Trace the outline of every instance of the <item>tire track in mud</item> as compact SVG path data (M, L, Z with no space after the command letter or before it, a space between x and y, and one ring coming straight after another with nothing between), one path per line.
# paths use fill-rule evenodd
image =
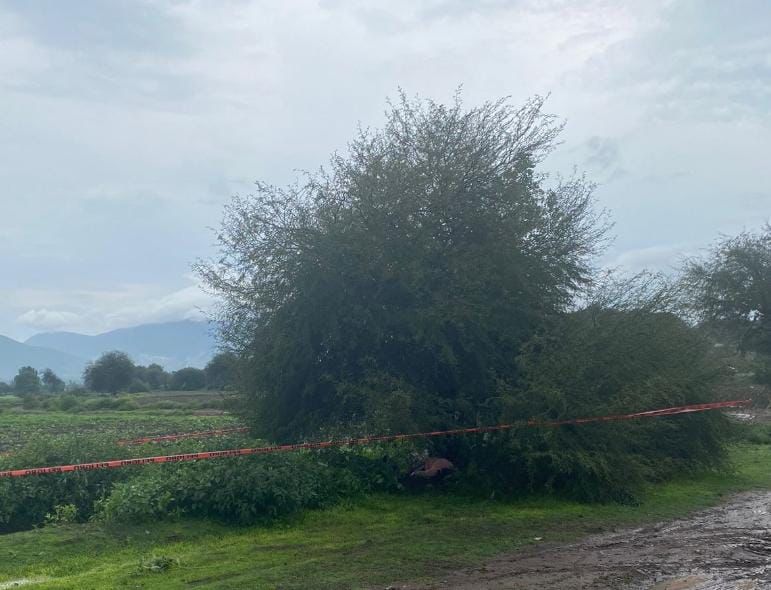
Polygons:
M541 545L494 559L479 567L445 576L441 581L427 586L396 586L402 588L473 590L529 590L533 589L576 590L616 589L623 590L758 590L771 589L771 491L738 494L721 506L695 513L685 518L642 527L591 536L567 545Z

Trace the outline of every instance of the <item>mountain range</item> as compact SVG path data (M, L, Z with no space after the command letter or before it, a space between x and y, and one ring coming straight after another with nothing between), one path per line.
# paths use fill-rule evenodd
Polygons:
M168 370L176 370L186 366L203 367L216 352L216 343L210 324L189 320L154 324L146 324L128 328L122 328L95 335L87 335L71 332L50 332L34 335L22 343L0 335L0 380L11 380L21 366L32 366L40 370L50 368L63 378L79 380L86 365L104 352L118 350L126 353L138 364L158 363Z

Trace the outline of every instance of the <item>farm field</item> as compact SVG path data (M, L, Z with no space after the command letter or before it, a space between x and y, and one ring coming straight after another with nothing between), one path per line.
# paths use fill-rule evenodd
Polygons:
M13 451L37 436L55 436L66 434L103 435L117 440L171 433L214 429L235 425L235 419L222 411L222 394L209 392L160 392L156 393L124 394L118 397L98 395L67 396L73 400L73 405L67 409L57 409L25 408L21 399L15 396L0 396L0 453Z
M765 425L749 426L744 441L732 447L733 472L704 474L650 487L639 505L581 504L543 496L507 501L444 495L434 490L421 493L377 494L352 500L324 510L309 511L267 526L227 526L213 521L187 518L137 525L97 522L55 525L0 536L0 589L21 586L44 589L133 588L380 588L404 585L439 584L448 573L480 564L497 555L542 543L564 543L590 534L672 518L724 501L732 493L755 489L771 489L771 430ZM77 414L4 411L0 416L4 432L9 427L17 437L45 429L80 426L119 437L176 432L222 426L234 422L230 416L197 416L194 410L135 410Z

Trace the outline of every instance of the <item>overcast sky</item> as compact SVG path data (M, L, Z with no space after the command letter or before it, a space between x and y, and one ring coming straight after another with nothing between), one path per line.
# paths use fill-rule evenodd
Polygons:
M208 303L190 272L190 263L213 252L213 226L218 226L223 206L234 193L248 193L255 179L281 184L295 179L297 169L315 169L346 144L358 122L375 127L382 121L386 98L402 89L446 102L460 84L468 105L510 94L516 104L535 94L552 93L546 109L568 120L563 145L546 164L551 171L570 172L575 166L600 184L596 195L614 218L616 239L602 263L629 269L669 269L683 253L698 252L719 234L757 228L771 216L771 1L541 1L467 0L312 1L0 0L0 333L21 339L39 331L64 329L90 333L147 322L198 316Z

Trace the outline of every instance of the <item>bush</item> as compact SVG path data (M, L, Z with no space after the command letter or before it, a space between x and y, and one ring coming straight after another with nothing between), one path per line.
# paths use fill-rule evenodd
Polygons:
M56 400L56 404L57 408L61 411L65 411L76 412L80 410L80 406L81 402L77 397L73 395L68 394L59 396Z
M41 400L39 396L35 395L24 395L22 398L22 408L26 410L33 410L41 408Z
M241 524L272 521L308 508L320 508L367 491L397 489L399 469L393 458L345 451L325 453L310 452L290 455L255 456L149 468L129 481L118 483L108 498L100 502L99 513L107 520L133 522L185 515L216 518L223 521Z
M192 391L201 390L206 387L206 373L201 369L190 367L186 367L172 373L169 387L174 390L185 391Z
M141 380L134 378L128 387L127 391L130 393L139 393L151 391L149 385Z
M111 397L103 396L99 396L94 398L88 399L83 402L83 407L85 411L94 410L115 410L119 403L119 400Z
M135 411L141 409L137 402L129 398L119 398L114 408L114 409L120 411Z
M23 529L45 523L47 515L57 514L57 507L73 505L78 521L85 521L93 514L95 502L108 494L114 483L129 476L129 472L125 470L96 470L90 471L6 479L0 479L0 533ZM11 469L88 462L119 456L121 450L113 441L100 437L86 437L74 435L60 435L55 437L37 437L17 453L0 458L0 469Z
M721 374L710 359L710 345L678 318L668 313L642 309L614 309L591 307L562 317L551 329L533 340L524 348L519 360L523 378L517 389L499 391L504 421L527 417L552 420L642 411L647 409L712 401L712 391ZM553 428L525 428L506 435L493 436L467 444L462 457L470 470L489 481L489 485L510 490L551 489L582 500L633 500L643 482L663 479L682 472L719 467L725 458L724 443L731 424L717 411L698 414L618 423L569 425ZM463 441L451 441L446 444L457 447Z

